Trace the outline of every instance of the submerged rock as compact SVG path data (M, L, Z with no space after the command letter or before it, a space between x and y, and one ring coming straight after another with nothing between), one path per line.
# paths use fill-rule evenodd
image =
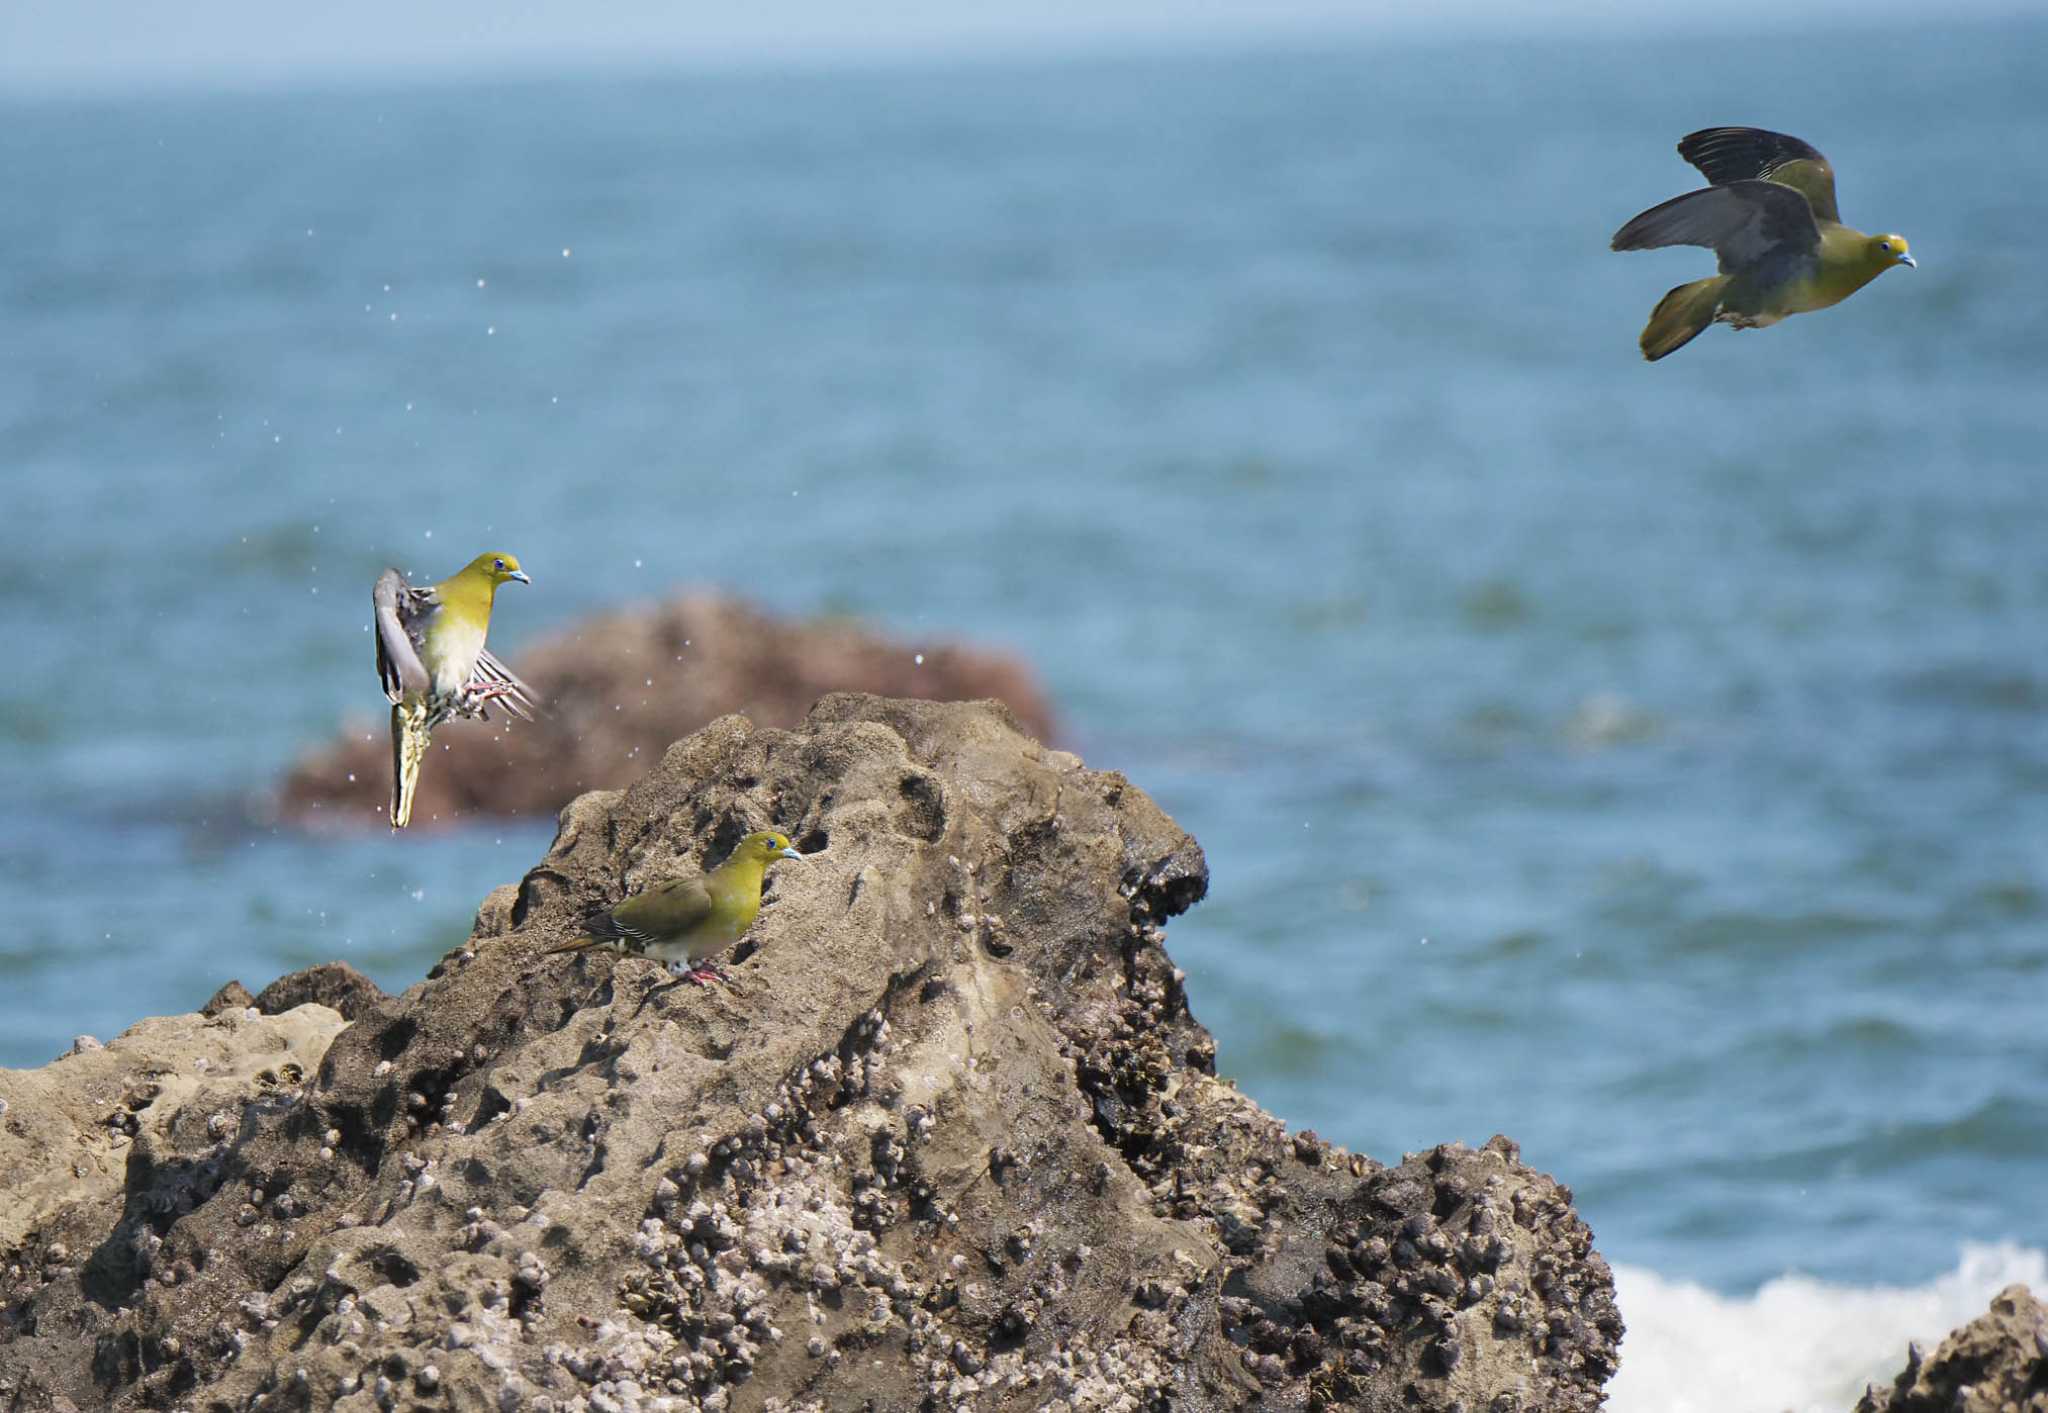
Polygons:
M726 713L742 713L761 726L794 727L817 697L834 690L852 690L944 700L998 699L1040 739L1051 735L1052 712L1029 667L1012 656L956 644L893 642L850 619L779 620L741 602L706 594L693 594L584 621L534 643L511 665L541 693L544 715L533 723L509 723L496 711L489 722L453 722L438 730L416 801L415 826L474 816L552 815L579 793L624 785L645 773L670 743ZM284 818L312 827L366 828L386 825L391 772L386 711L354 719L336 742L296 763L281 787L276 807ZM365 701L378 706L365 662Z
M1947 1335L1929 1359L1917 1345L1909 1348L1906 1365L1890 1389L1869 1388L1856 1406L1856 1413L2048 1413L2048 1309L2024 1285L2013 1284L1994 1297L1987 1312Z
M1198 845L1123 777L1037 745L995 704L936 704L842 694L824 698L794 733L726 716L673 747L631 788L578 797L540 864L484 900L473 936L410 991L359 1010L298 1090L246 1097L224 1147L206 1147L185 1113L164 1116L159 1166L207 1155L215 1174L189 1205L138 1213L135 1165L63 1229L84 1243L139 1219L152 1260L120 1286L87 1287L27 1221L0 1255L0 1403L129 1407L646 1409L1170 1408L1595 1409L1622 1331L1608 1273L1562 1187L1523 1166L1512 1143L1441 1147L1390 1168L1286 1128L1214 1074L1215 1044L1191 1014L1162 929L1206 891ZM775 866L763 917L730 961L730 988L698 988L615 952L545 958L584 910L719 855L750 828L786 830L807 857Z

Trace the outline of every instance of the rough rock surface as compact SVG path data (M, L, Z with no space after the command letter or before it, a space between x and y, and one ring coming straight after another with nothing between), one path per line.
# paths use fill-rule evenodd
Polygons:
M2048 1413L2048 1309L2024 1285L2014 1284L1994 1296L1987 1313L1952 1332L1927 1359L1917 1345L1909 1349L1906 1366L1889 1389L1870 1388L1857 1405L1856 1413Z
M825 692L851 690L943 700L1000 699L1032 734L1047 740L1053 727L1051 708L1028 667L1014 657L961 645L893 642L847 618L782 621L729 598L695 594L590 620L533 643L512 665L543 698L545 716L533 723L453 722L438 731L418 789L415 824L451 823L466 815L551 815L584 791L620 787L646 773L669 744L724 713L742 713L761 726L791 727ZM385 825L390 786L386 712L365 711L332 744L296 764L282 786L276 808L286 818L313 827L364 828ZM367 706L382 706L365 662L364 689Z
M0 1408L484 1408L541 1410L922 1408L1590 1410L1598 1406L1621 1335L1609 1275L1562 1187L1521 1165L1511 1142L1442 1147L1389 1168L1285 1128L1214 1075L1214 1042L1190 1014L1161 926L1204 894L1200 848L1125 778L1037 745L998 707L831 696L792 734L726 716L675 746L632 788L577 798L542 862L483 901L473 937L412 989L359 1013L297 1090L251 1097L224 1143L183 1107L168 1125L157 1164L212 1163L191 1209L140 1204L150 1167L98 1197L97 1241L126 1222L149 1254L118 1281L88 1284L31 1220L0 1254ZM547 957L586 905L638 889L771 823L790 832L807 858L777 865L762 918L731 959L731 987L696 987L615 952Z
M82 1035L64 1056L39 1070L0 1070L0 1312L0 1341L18 1333L17 1293L46 1277L90 1300L150 1268L156 1224L189 1212L212 1191L234 1145L269 1115L288 1108L346 1021L327 1006L307 1005L272 1016L240 1007L143 1020L106 1044ZM8 1407L5 1377L0 1374L0 1407ZM0 1370L16 1357L12 1349L0 1354Z

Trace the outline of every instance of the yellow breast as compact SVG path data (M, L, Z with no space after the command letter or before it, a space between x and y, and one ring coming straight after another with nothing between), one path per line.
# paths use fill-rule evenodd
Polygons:
M432 691L438 698L458 695L467 687L485 643L488 626L462 620L461 616L444 611L435 615L425 631L424 663L433 675Z

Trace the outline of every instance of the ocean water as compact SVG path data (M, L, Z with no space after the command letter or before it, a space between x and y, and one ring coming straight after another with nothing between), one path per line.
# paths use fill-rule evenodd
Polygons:
M260 801L294 754L374 709L366 586L387 561L438 576L487 545L519 552L536 586L500 600L500 649L617 602L710 582L790 613L853 611L905 637L970 637L1032 660L1090 764L1125 769L1206 845L1214 887L1169 938L1229 1074L1290 1122L1379 1157L1504 1130L1570 1185L1620 1279L1631 1334L1612 1406L1626 1410L1835 1408L2041 1262L2048 1247L2048 351L2038 232L2048 228L2048 24L1838 34L1819 63L1798 36L1373 43L1004 63L0 100L0 459L10 528L0 566L0 1064L42 1064L71 1040L338 955L399 988L463 935L478 899L537 858L550 828L528 821L401 838L312 839L266 824ZM1831 153L1849 220L1908 234L1920 259L1837 308L1755 334L1716 330L1652 368L1633 339L1660 293L1711 268L1704 251L1610 255L1606 237L1633 212L1696 184L1671 147L1689 129L1725 121L1788 128Z

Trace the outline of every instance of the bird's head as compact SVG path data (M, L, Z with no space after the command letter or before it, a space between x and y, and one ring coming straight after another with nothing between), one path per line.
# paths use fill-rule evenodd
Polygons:
M784 834L772 831L757 831L744 837L734 850L734 858L757 859L764 865L777 858L798 859L802 857Z
M488 580L493 587L509 580L530 584L530 579L521 567L518 559L513 554L502 552L488 552L479 556L468 565L464 573Z
M1903 236L1896 234L1883 234L1871 238L1870 253L1873 262L1881 267L1896 264L1917 268L1917 263L1910 253L1908 243Z

